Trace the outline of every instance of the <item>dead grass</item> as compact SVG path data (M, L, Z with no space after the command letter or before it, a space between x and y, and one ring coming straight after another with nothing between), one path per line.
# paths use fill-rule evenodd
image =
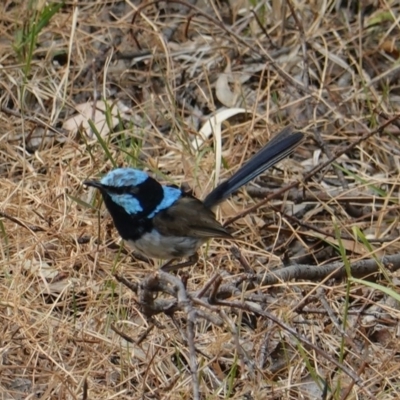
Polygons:
M122 252L109 216L101 209L101 220L87 204L99 204L80 182L102 174L115 165L133 165L148 169L165 181L189 185L200 198L269 139L270 135L291 123L307 133L307 139L292 159L286 160L247 191L260 197L295 180L302 183L271 202L280 213L264 206L236 221L232 227L244 258L257 274L282 270L281 258L314 271L342 258L341 249L351 262L399 254L399 123L395 119L383 129L377 129L399 113L399 5L395 2L371 2L358 13L335 2L290 1L283 9L280 1L259 2L255 9L259 24L246 1L233 1L231 7L217 2L200 2L186 10L179 1L164 9L161 3L98 1L65 5L37 35L30 68L26 69L29 45L16 50L16 39L40 21L43 2L4 1L0 5L0 110L1 232L0 248L2 260L0 315L1 327L1 356L0 393L2 399L192 399L192 388L184 313L155 317L160 326L153 328L139 345L136 341L145 333L149 323L139 311L135 295L116 282L112 275L116 271L137 284L155 268ZM305 276L273 285L256 285L248 292L268 300L259 306L353 371L365 385L361 388L329 361L266 317L223 306L226 319L221 327L200 319L194 328L201 397L211 399L321 399L325 381L329 399L365 399L370 392L378 399L396 399L400 390L398 374L400 367L398 333L398 263L382 264L374 280L392 291L392 295L356 282L324 276L314 281ZM197 267L190 270L188 290L199 290L217 270L230 278L244 271L225 241L213 241L203 250ZM197 133L216 113L237 107L248 111L236 114L222 125L222 168L215 173L214 140L208 139L196 150ZM243 191L221 207L218 217L226 222L256 202ZM82 121L75 116L78 106L94 98L101 109L107 101L109 124L100 121L91 102ZM312 169L364 136L356 146L348 149L329 166L303 180ZM106 145L108 155L92 130L80 125L89 118L94 119ZM132 342L115 333L112 326L132 338ZM246 288L241 285L242 295L229 300L244 300ZM67 122L79 128L76 132L66 129Z

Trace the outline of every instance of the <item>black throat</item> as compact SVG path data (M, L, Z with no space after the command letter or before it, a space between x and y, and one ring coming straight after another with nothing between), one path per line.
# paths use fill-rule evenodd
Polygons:
M162 202L164 194L162 185L150 177L136 187L137 191L132 196L137 199L143 211L134 214L130 214L121 206L115 203L105 190L102 191L102 195L106 206L114 222L116 228L121 237L125 240L137 241L143 234L150 232L153 228L152 219L147 217L157 208L157 206ZM129 187L124 188L115 188L115 191L122 192L129 192Z
M151 231L153 227L152 220L148 218L141 213L141 215L137 214L133 215L126 212L124 208L112 201L111 197L107 194L103 192L103 198L107 208L109 212L112 217L114 224L119 234L125 241L130 240L135 241L139 239L142 235Z

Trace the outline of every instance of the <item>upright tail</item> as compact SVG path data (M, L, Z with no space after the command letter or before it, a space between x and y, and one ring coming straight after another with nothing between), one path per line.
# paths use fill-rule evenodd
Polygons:
M302 140L304 136L301 132L293 132L291 126L284 129L271 140L257 153L241 168L231 177L219 185L212 191L208 194L203 203L207 208L211 208L228 198L231 194L250 181L292 153Z

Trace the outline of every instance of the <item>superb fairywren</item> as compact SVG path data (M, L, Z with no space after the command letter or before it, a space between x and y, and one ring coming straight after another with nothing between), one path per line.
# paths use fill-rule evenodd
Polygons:
M162 185L143 171L130 168L120 168L112 170L99 181L84 181L85 185L94 187L100 190L107 208L121 237L132 247L147 257L168 260L196 255L198 248L210 238L219 238L234 239L216 219L212 209L245 184L292 153L304 136L301 132L292 132L291 128L286 128L276 136L231 177L219 185L202 201L174 186ZM166 270L176 269L171 267Z

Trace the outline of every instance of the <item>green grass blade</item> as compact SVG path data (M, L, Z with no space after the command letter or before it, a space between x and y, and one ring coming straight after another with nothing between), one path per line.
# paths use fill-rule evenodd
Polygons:
M117 165L109 150L107 143L104 141L96 127L93 121L89 119L88 122L89 126L90 126L92 131L96 137L105 154L112 164L114 168L117 168Z

